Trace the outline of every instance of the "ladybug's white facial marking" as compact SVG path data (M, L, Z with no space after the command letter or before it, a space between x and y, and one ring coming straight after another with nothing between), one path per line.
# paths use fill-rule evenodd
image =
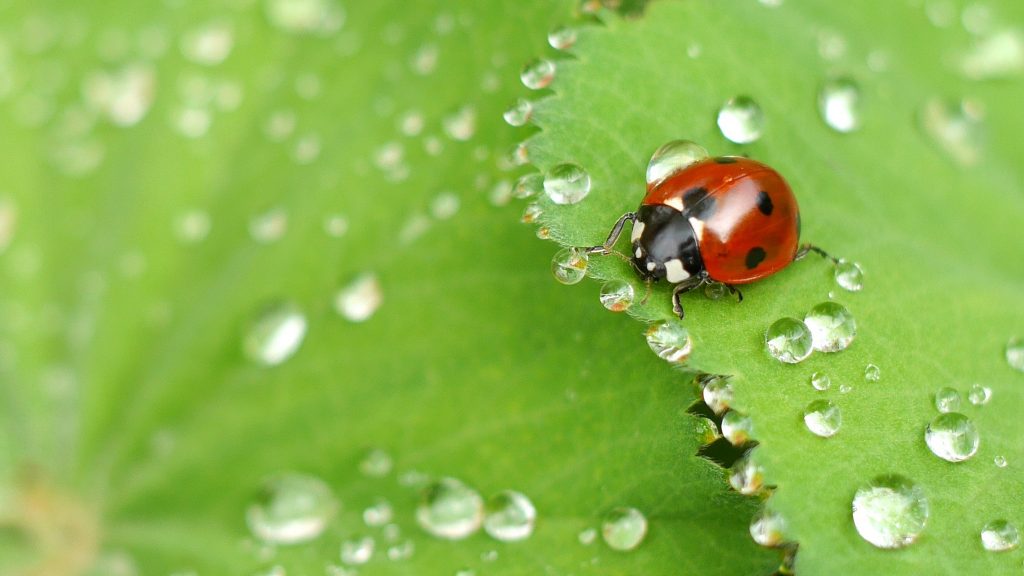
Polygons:
M664 201L664 205L669 206L681 212L683 211L684 207L682 199L683 198L675 197Z
M673 259L665 262L666 280L671 283L679 283L691 277L690 273L686 271L681 260L677 259Z
M695 237L698 243L702 241L704 233L705 225L704 221L693 217L691 217L688 219L694 232Z
M655 262L651 261L647 262L646 267L648 271L653 272L656 268L657 266Z
M634 253L636 258L638 259L643 257L643 251L641 247L637 246Z
M631 242L635 243L640 240L646 225L643 221L635 221L632 228L631 238Z

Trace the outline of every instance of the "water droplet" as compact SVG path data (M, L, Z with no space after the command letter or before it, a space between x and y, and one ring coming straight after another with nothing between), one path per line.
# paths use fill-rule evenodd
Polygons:
M1001 455L997 455L993 460L994 464L999 468L1005 468L1008 463L1007 459Z
M275 242L284 236L287 231L288 225L288 216L283 208L273 208L252 218L249 223L249 232L251 237L257 242L263 244L267 244Z
M465 538L476 532L481 527L484 517L484 502L476 491L454 478L442 478L427 487L423 500L417 508L416 517L420 526L430 534L443 539L456 540Z
M992 394L991 390L987 387L977 384L973 384L968 391L968 399L974 406L981 406L986 404L990 401Z
M842 394L846 394L852 391L852 387L846 384L841 384L839 387L839 392Z
M845 133L853 132L860 127L861 117L860 88L851 78L838 78L827 82L822 88L818 98L819 112L827 125L838 132Z
M729 407L733 398L733 390L728 378L721 376L714 376L704 381L702 389L702 397L706 405L716 414L723 414Z
M175 221L175 229L177 237L184 243L193 244L200 242L207 237L212 225L209 214L202 210L194 209L181 214Z
M950 387L942 387L935 394L935 408L941 413L958 412L961 405L961 397L958 391Z
M984 80L1015 77L1024 73L1024 33L1016 29L1006 29L981 38L960 60L960 67L963 74L968 78L974 80Z
M338 505L329 487L320 478L296 473L285 473L271 478L265 482L255 502L246 511L246 521L253 535L264 542L272 544L294 544L309 541L321 535L336 512Z
M816 400L808 404L804 411L803 417L805 424L809 431L818 436L827 438L836 434L840 429L842 421L841 410L836 404L829 400Z
M349 228L349 223L348 218L340 214L333 214L325 217L323 223L323 228L326 234L334 238L339 238L345 235Z
M493 562L497 560L499 555L497 550L487 550L489 551L481 552L480 557L481 561L486 562Z
M554 203L563 205L578 203L589 194L591 186L591 180L588 172L578 165L570 163L564 163L555 166L545 174L543 185L545 192Z
M243 344L244 353L249 360L265 366L274 366L282 363L293 356L303 341L307 327L305 315L295 302L285 301L272 304L263 309L250 324L246 333Z
M431 215L438 220L446 220L451 218L458 212L461 203L458 196L450 192L446 192L437 195L431 203L430 208Z
M536 59L525 65L520 74L520 78L522 82L527 88L535 90L543 89L550 85L555 76L556 68L554 62L546 59Z
M372 558L375 547L375 541L372 537L364 536L347 540L341 543L340 553L341 561L346 564L351 565L359 565L367 563Z
M1013 524L1005 520L996 520L988 523L983 527L980 535L982 544L985 550L993 552L1009 551L1018 548L1021 540L1017 527Z
M1009 340L1006 346L1005 353L1005 357L1007 362L1011 368L1024 372L1024 339L1018 337L1014 337ZM1 229L3 224L0 224Z
M805 324L799 320L787 317L778 320L772 324L766 332L765 341L769 354L781 362L793 364L801 362L811 354L813 341L811 332Z
M748 442L752 433L752 420L749 416L741 414L736 411L729 411L722 417L721 429L722 435L732 444L738 446Z
M967 100L954 101L933 98L924 103L920 116L920 125L925 134L956 162L965 166L975 165L982 158L983 140L983 114L979 105Z
M856 323L852 314L843 306L835 302L825 302L813 307L804 318L804 324L810 331L812 338L813 348L818 351L828 353L845 350L853 341L856 333Z
M764 128L765 118L762 109L752 98L745 96L738 96L727 101L718 112L717 121L718 126L723 136L732 142L739 144L746 144L754 142L760 138Z
M431 74L436 69L439 57L439 50L437 46L433 44L427 44L420 47L413 55L410 61L410 66L415 73L422 76L426 76Z
M686 328L675 322L662 321L650 325L646 332L646 340L652 351L659 357L671 363L685 363L692 351L692 340Z
M712 300L718 300L724 297L729 293L729 288L724 284L719 282L707 281L704 288L705 297Z
M775 547L782 543L783 539L783 533L786 528L785 520L779 513L772 511L767 508L762 508L752 519L749 527L749 531L753 539L758 545L766 547Z
M89 76L83 84L83 95L90 107L106 116L113 124L123 127L133 126L142 120L149 111L156 93L156 74L151 66L142 64L130 64L117 71L109 73L96 73Z
M268 19L272 25L288 33L300 34L305 33L320 35L327 35L340 29L345 22L345 11L332 0L266 0L265 6Z
M687 56L692 59L696 59L699 58L702 52L702 47L700 43L693 42L688 45L687 50Z
M941 458L950 462L959 462L971 458L977 451L980 441L980 436L973 422L961 413L949 412L938 415L927 427L925 433L925 441L932 453Z
M474 136L477 126L477 116L476 109L471 106L464 106L452 114L445 117L442 122L444 132L452 139L458 141L468 141Z
M270 140L277 142L285 140L293 133L297 123L297 119L295 113L289 110L279 110L274 112L268 117L263 126L263 131Z
M510 126L517 127L524 126L531 119L533 111L533 104L528 100L520 98L507 110L503 114L504 119Z
M877 477L868 484L857 490L852 503L853 520L856 528L861 537L876 547L885 549L900 548L910 545L919 537L926 525L929 514L929 508L927 500L922 489L909 479L898 475L885 475Z
M708 157L707 151L696 143L686 140L676 140L665 144L658 148L651 157L646 170L646 183L649 189L659 184L672 175L687 167Z
M632 306L635 296L635 290L631 284L622 280L610 280L602 286L600 294L600 303L607 309L614 312L621 312L627 310Z
M219 64L227 58L233 48L234 40L234 34L230 23L222 21L217 21L204 24L195 29L188 32L182 37L181 48L183 55L192 62L203 65L212 66Z
M383 293L377 276L372 273L364 273L356 278L350 283L338 291L334 299L334 308L342 317L351 322L363 322L371 318L383 302Z
M864 373L864 377L867 382L879 382L881 374L880 369L877 365L871 364L865 365Z
M535 222L543 215L543 208L536 202L528 204L521 217L521 222L525 224L530 224Z
M755 463L752 457L753 452L751 449L738 460L734 464L730 470L729 479L730 485L737 491L745 495L751 495L757 493L763 485L764 479L764 470L759 464Z
M863 288L863 271L858 263L848 261L841 258L835 267L834 276L837 284L841 287L848 291L854 292L859 291Z
M415 543L411 540L405 540L401 542L389 547L387 551L388 560L397 561L405 560L412 557L415 551Z
M487 503L484 524L485 531L493 538L497 540L507 542L524 540L532 534L536 518L536 511L531 501L523 494L513 491L504 491L491 498Z
M384 499L380 499L372 505L364 509L362 516L365 524L370 527L380 527L388 524L393 520L394 512L391 503Z
M698 417L696 423L696 436L700 444L705 445L717 440L720 436L718 428L714 421L708 418L702 417Z
M572 47L577 40L578 35L576 29L568 26L562 26L551 31L548 35L548 42L551 47L560 50L566 50Z
M321 144L319 136L315 134L307 134L300 137L295 143L293 151L293 157L296 162L301 165L308 165L314 162L319 156L321 152Z
M629 551L638 547L642 542L648 530L648 523L646 518L639 510L629 507L619 507L606 514L602 522L602 536L606 544L615 551Z
M811 377L810 381L812 386L817 390L821 391L825 391L829 389L831 385L831 380L829 376L822 372L814 372Z
M199 139L206 135L212 124L213 119L209 110L192 105L188 105L177 110L172 118L173 124L178 133L187 138L194 139Z
M536 196L543 190L544 176L539 173L529 173L519 178L513 191L513 196L520 199L524 199Z
M596 541L597 537L597 530L593 528L587 528L578 533L577 540L584 546L588 546L592 544Z
M379 448L373 448L366 453L359 464L359 471L366 476L374 478L380 478L386 476L392 471L393 465L393 459L389 453Z

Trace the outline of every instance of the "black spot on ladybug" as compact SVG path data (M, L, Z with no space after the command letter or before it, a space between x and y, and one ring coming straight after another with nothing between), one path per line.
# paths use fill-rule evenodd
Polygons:
M755 247L748 251L745 261L747 269L754 269L765 259L766 253L764 249L760 247Z
M738 162L735 157L722 156L720 157L716 157L712 160L718 164L730 164Z
M684 193L682 198L684 209L688 209L696 206L702 200L706 198L708 194L708 190L703 187L698 187L689 190Z
M772 214L774 206L770 197L767 192L762 190L758 193L757 202L757 207L764 215L768 216Z

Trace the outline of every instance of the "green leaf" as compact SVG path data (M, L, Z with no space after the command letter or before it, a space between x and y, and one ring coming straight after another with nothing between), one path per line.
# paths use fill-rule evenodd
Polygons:
M787 539L799 542L798 574L908 574L1011 573L1019 569L1020 551L998 554L984 551L979 536L983 524L1001 517L1023 527L1021 418L1024 375L1009 366L1003 352L1009 338L1024 334L1024 261L1019 257L1019 230L1024 220L1024 153L1018 144L1024 124L1019 105L1024 96L1019 67L1004 67L1004 77L975 83L959 74L960 57L985 44L988 35L974 38L959 25L959 3L788 3L779 6L701 1L652 3L642 20L625 21L607 13L604 26L583 31L570 59L560 61L553 96L538 103L536 117L541 132L529 142L529 158L542 171L562 162L575 162L590 172L593 190L579 205L559 206L544 198L542 224L564 245L587 246L601 242L619 215L636 207L643 195L645 163L657 146L674 139L696 140L714 155L742 154L770 164L787 178L801 202L803 239L863 265L866 274L863 292L847 292L834 283L832 265L813 255L770 278L743 287L744 301L711 301L696 293L684 296L685 324L694 342L689 369L733 376L734 408L751 415L757 447L751 457L764 468L765 483L775 487L769 505L788 521ZM902 551L878 550L859 536L850 517L855 490L880 474L906 475L924 490L932 513L919 540ZM855 315L858 334L850 349L834 354L817 353L798 365L783 365L765 353L764 331L783 316L802 318L813 305L831 300L842 303ZM935 457L924 443L924 428L937 415L932 394L947 385L964 394L963 409L982 434L979 452L969 461L954 464ZM821 86L833 77L852 77L863 97L863 128L851 134L839 134L824 124L815 106ZM748 95L761 105L766 118L763 138L745 147L725 141L714 123L719 106L737 95ZM968 97L983 116L979 131L939 138L922 124L928 105ZM801 418L811 400L832 399L842 409L842 429L830 439L813 436ZM1009 2L989 2L991 34L1020 29L1021 5ZM632 313L640 319L673 321L668 288L662 286ZM590 258L591 275L599 279L625 279L642 288L635 274L619 258ZM980 407L967 402L966 389L975 382L991 388L992 401ZM808 381L816 370L831 376L832 389L818 393ZM880 381L864 381L868 363L881 367ZM992 460L1003 455L1010 465L999 469Z
M546 262L551 252L499 205L513 178L507 157L517 134L501 122L501 112L518 94L521 63L545 52L545 32L572 19L567 2L346 2L343 26L335 9L275 26L271 2L102 2L72 7L18 1L3 8L0 123L4 156L0 210L0 275L0 547L4 574L76 574L95 564L95 574L186 574L325 573L345 539L366 533L376 538L376 553L360 574L452 574L465 567L487 574L770 573L780 554L757 548L746 533L755 502L728 492L717 467L696 456L701 424L685 411L697 398L676 370L651 361L634 321L604 316L592 287L566 290L553 282ZM539 510L536 531L526 542L502 544L480 533L458 543L431 538L415 524L420 489L404 485L417 475L458 477L487 496L509 488L524 492ZM290 470L313 475L329 484L342 508L321 537L308 544L275 548L255 542L244 520L266 477ZM302 311L308 330L296 354L276 366L260 366L243 353L243 343L262 311L284 302ZM577 541L582 530L599 528L601 515L618 506L636 506L649 518L650 532L637 551L622 553ZM337 291L368 272L379 278L383 304L366 322L350 322L334 311ZM398 534L363 523L362 511L382 498L392 503ZM373 447L391 454L395 469L383 479L362 475L359 463ZM408 541L416 548L410 559L390 560L387 549Z

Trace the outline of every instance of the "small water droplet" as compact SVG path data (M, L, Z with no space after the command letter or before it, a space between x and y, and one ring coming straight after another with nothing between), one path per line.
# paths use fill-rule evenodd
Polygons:
M820 56L827 61L833 61L842 58L847 52L847 41L842 35L834 30L824 29L818 33L818 51Z
M437 537L450 540L464 539L479 530L484 520L484 502L476 491L454 478L442 478L427 487L424 497L417 509L416 515L417 521L424 530Z
M553 275L558 282L567 285L572 285L578 283L585 277L588 264L588 257L586 253L575 247L560 249L553 257L551 266Z
M910 545L918 538L925 528L929 514L929 508L927 500L922 489L909 479L898 475L886 475L877 477L868 484L858 489L852 503L853 521L860 536L874 546L885 549L900 548Z
M550 85L555 76L556 68L554 62L546 59L536 59L526 64L519 75L522 82L527 88L535 90L543 89Z
M475 570L467 568L463 568L465 569L460 569L455 572L453 576L476 576Z
M783 533L786 528L785 520L780 514L765 507L760 510L752 519L749 527L749 531L753 539L758 545L766 547L773 547L777 546L783 542Z
M408 559L412 557L415 551L415 543L411 540L405 540L387 548L387 558L392 561L399 561Z
M704 445L709 444L721 437L717 426L713 420L703 417L698 417L696 424L696 436L700 444Z
M864 373L864 377L867 382L879 382L881 374L880 369L877 365L871 364L865 365Z
M284 236L287 231L288 225L288 216L283 208L273 208L263 213L257 215L252 218L249 223L249 232L251 237L257 242L263 244L269 244L275 242Z
M997 552L1013 550L1019 547L1021 542L1019 531L1015 525L1005 520L1000 519L988 523L983 527L980 535L982 544L985 550L993 552Z
M941 28L949 27L954 21L956 17L956 8L951 0L929 0L925 6L925 12L928 19L934 26Z
M619 507L606 514L602 522L602 536L605 542L611 549L619 551L629 551L638 547L642 542L648 530L648 523L646 517L639 510L629 507Z
M469 140L475 135L477 124L477 116L476 109L471 106L465 106L442 119L443 131L453 140L465 142Z
M584 546L588 546L592 544L596 541L597 537L597 530L593 528L587 528L578 533L577 540Z
M340 214L332 214L325 217L323 223L323 228L326 234L334 238L339 238L343 236L347 233L349 226L348 218Z
M984 139L982 108L973 102L965 100L956 101L933 98L925 102L920 113L920 125L925 134L956 162L965 166L976 165L981 159Z
M499 555L498 550L487 550L489 551L482 552L480 556L481 561L486 562L493 562L497 560Z
M1015 77L1024 73L1024 32L1016 29L1006 29L979 39L977 43L960 58L960 67L962 72L969 80L984 80Z
M646 340L652 351L659 357L671 363L685 363L692 351L692 340L686 328L675 322L662 321L650 325L646 332Z
M523 224L530 224L535 222L543 215L543 209L539 203L534 202L527 205L520 219Z
M416 50L410 59L410 68L417 74L421 76L429 76L437 67L439 56L439 48L434 44L425 44Z
M842 394L846 394L852 391L852 387L846 384L841 384L839 387L839 392Z
M332 0L266 0L265 7L267 17L271 24L287 33L304 34L328 35L338 30L343 26L345 19L345 11Z
M293 356L299 348L305 336L307 325L305 315L296 303L289 301L272 303L264 308L249 325L243 344L243 349L247 358L252 361L265 366L274 366L282 363Z
M704 381L702 389L702 397L706 405L716 414L723 414L729 407L733 398L733 390L728 378L721 376L714 376Z
M966 5L963 9L961 15L961 21L965 29L972 34L981 35L990 31L994 20L994 16L991 7L981 2L977 2Z
M723 416L721 426L722 436L732 444L736 446L739 446L749 441L752 433L752 419L748 416L735 411L729 411Z
M950 387L942 387L935 394L935 399L934 403L937 410L941 413L958 412L961 406L961 397L958 391Z
M804 324L810 331L814 350L829 353L845 350L852 342L856 334L856 323L852 314L843 306L835 302L825 302L813 307L804 318Z
M539 173L529 173L519 178L513 191L513 196L520 199L524 199L533 197L540 193L544 188L544 176Z
M607 309L614 312L621 312L627 310L632 306L635 296L635 290L631 284L622 280L610 280L602 286L600 294L600 303Z
M971 458L977 451L980 441L980 436L973 422L967 417L962 414L953 412L939 414L927 427L925 431L925 441L932 453L941 458L950 462L960 462Z
M572 47L578 39L577 29L566 26L562 26L551 31L548 35L548 42L551 47L560 50L566 50Z
M704 290L705 297L712 300L718 300L726 296L729 292L728 287L724 284L719 282L710 281L705 284Z
M438 220L446 220L452 218L459 210L461 203L458 196L450 192L446 192L437 195L431 203L430 208L431 215Z
M570 163L564 163L555 166L548 171L544 178L544 189L549 198L555 203L564 205L577 203L584 199L589 193L591 188L591 180L588 172L578 165Z
M294 544L309 541L320 536L337 511L338 504L326 483L316 477L295 473L284 473L271 478L266 481L255 501L246 511L246 522L253 535L264 542L272 544Z
M212 66L219 64L227 58L233 48L234 40L234 34L230 23L223 21L216 21L204 24L188 32L182 37L181 48L183 55L192 62L203 65Z
M746 453L738 460L734 464L730 470L729 478L729 482L733 489L745 495L751 495L756 493L762 488L764 480L764 470L759 464L755 463L752 457L753 450Z
M692 59L696 59L699 58L702 52L702 48L701 44L695 42L691 42L687 48L687 56Z
M745 96L738 96L727 101L718 112L717 121L718 126L723 136L732 142L739 144L746 144L754 142L760 138L764 128L765 118L762 109L752 98Z
M371 537L367 536L363 536L343 541L340 550L340 557L342 562L349 565L360 565L369 562L372 558L375 547L375 540Z
M1009 339L1005 349L1005 358L1010 367L1019 371L1024 372L1024 339L1017 337Z
M860 87L851 78L838 78L826 82L822 88L818 99L819 111L826 124L833 129L841 133L847 133L852 132L859 128L861 123Z
M393 508L390 502L384 499L380 499L372 505L364 509L362 516L365 524L370 527L379 527L387 525L392 521L394 514Z
M834 276L837 284L841 287L848 291L854 292L859 291L863 288L863 271L858 263L840 259L838 263L835 265Z
M364 322L371 318L383 302L383 293L377 276L372 273L363 273L337 292L334 299L334 308L342 317L351 322Z
M656 150L649 161L646 172L646 182L648 189L656 186L672 175L687 167L708 157L708 152L698 144L687 140L675 140L663 145Z
M359 470L363 475L374 478L380 478L386 476L392 471L393 465L393 459L389 453L379 448L373 448L366 453L359 464Z
M786 317L776 321L766 330L765 341L769 354L781 362L793 364L801 362L811 354L813 341L811 332L805 324L799 320Z
M195 244L200 242L205 239L209 232L212 225L210 217L208 213L197 209L193 209L182 214L175 220L175 228L176 234L180 241L187 244Z
M829 400L816 400L808 404L804 411L803 418L806 426L809 431L818 436L827 438L833 436L840 430L842 421L841 410L836 404Z
M533 111L533 104L528 100L520 98L508 109L504 112L503 117L506 123L514 127L520 127L525 125L531 119Z
M319 136L315 134L306 134L297 139L294 146L292 155L297 164L302 165L308 165L313 163L319 156L321 152L321 144Z
M993 460L994 464L999 468L1004 468L1008 465L1008 461L1005 457L1001 455L996 455Z
M513 491L504 491L491 498L487 503L484 524L485 531L493 538L497 540L507 542L524 540L532 534L536 518L536 510L530 499L521 493Z
M990 401L992 394L991 390L987 387L977 384L973 384L968 391L968 399L974 406L981 406L986 404Z
M293 133L297 123L297 119L295 113L289 110L278 110L271 114L264 123L263 130L267 137L271 140L277 142L285 140Z
M822 372L814 372L811 376L810 380L811 384L816 390L825 391L829 389L831 385L831 380L829 376Z

